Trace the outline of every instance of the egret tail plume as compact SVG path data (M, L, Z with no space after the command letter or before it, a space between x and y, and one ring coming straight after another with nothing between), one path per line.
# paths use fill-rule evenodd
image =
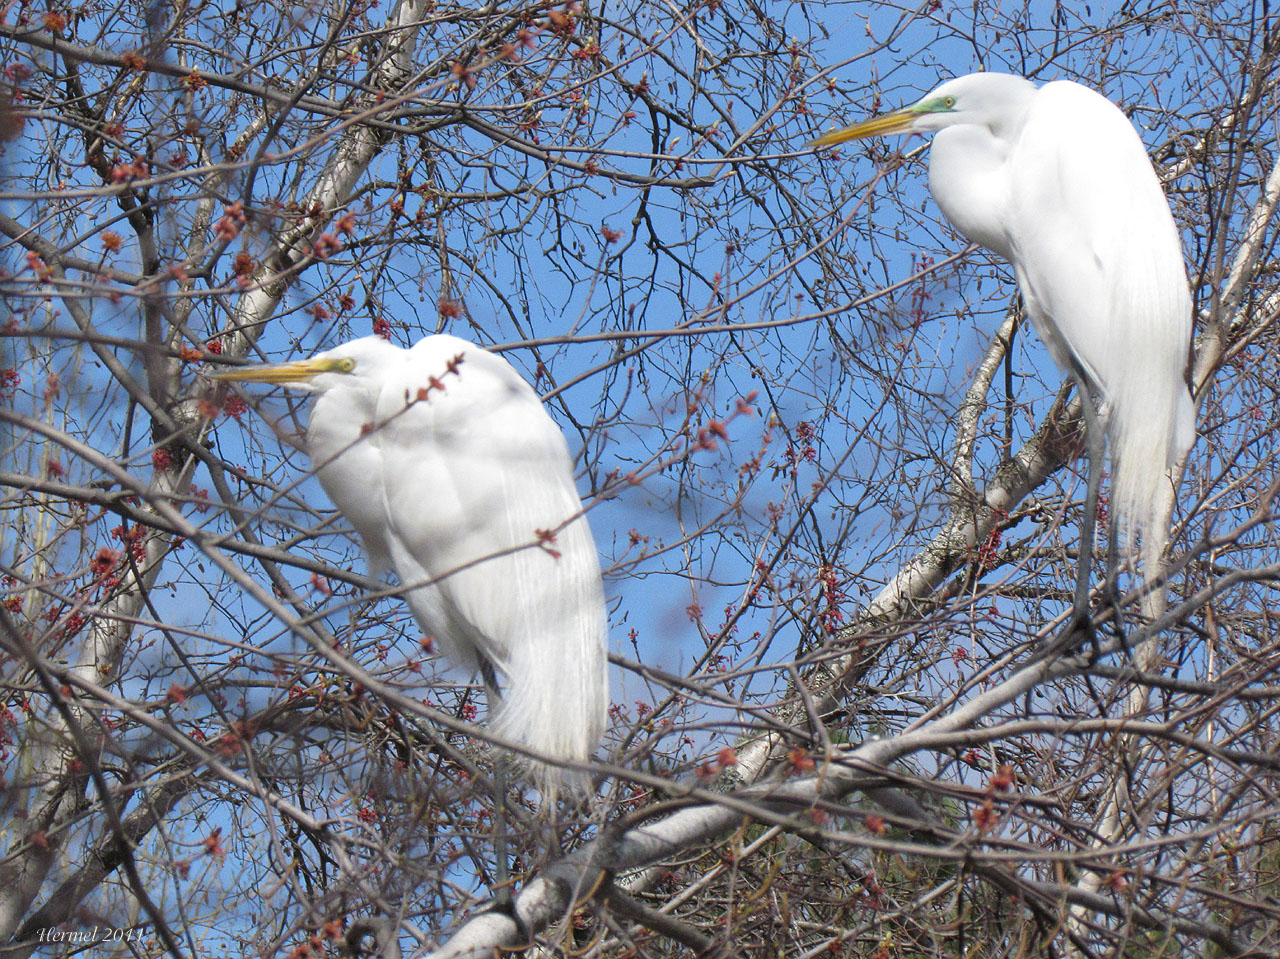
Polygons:
M523 611L506 644L493 644L490 652L505 679L501 703L491 721L494 733L553 760L588 761L602 740L608 707L605 604L595 548L587 522L575 497L569 493L545 505L544 516L577 516L557 529L537 531L540 544L524 546L521 551L538 554L525 560L543 570L541 576L501 582L499 588L517 591L514 607ZM592 780L586 772L522 756L519 761L551 807L562 787L577 798L589 794ZM509 534L514 541L522 534L528 544L528 531L513 526ZM558 590L546 590L543 584L554 579L559 585Z
M1135 369L1135 376L1117 383L1109 399L1108 431L1113 461L1112 510L1130 555L1140 557L1145 577L1149 582L1161 575L1179 463L1194 442L1194 406L1185 384L1179 379L1171 396L1157 396L1152 390L1153 384Z
M553 601L524 607L531 612L527 623L531 630L526 641L510 643L498 667L506 677L502 697L490 722L496 736L522 745L539 754L556 759L588 762L602 738L608 707L607 662L601 640L603 596L579 603L573 611ZM549 806L554 806L562 787L577 798L588 794L592 786L589 773L520 755L516 761L523 766ZM598 574L577 576L569 569L564 574L579 583L581 589L600 593ZM570 561L570 555L563 555L558 562ZM584 531L585 522L575 523Z
M539 656L532 643L518 647L511 666L515 677L506 686L491 727L497 736L522 745L539 754L579 762L589 761L603 734L603 718L607 709L601 664L593 663L590 656L572 658ZM576 798L590 793L591 778L588 773L520 755L516 761L525 768L547 804L553 807L562 788Z
M1113 465L1112 508L1129 555L1141 558L1145 578L1150 582L1161 574L1179 464L1195 439L1195 407L1183 376L1187 360L1187 340L1166 335L1170 328L1190 327L1191 301L1181 266L1177 237L1170 228L1148 238L1148 257L1158 245L1165 249L1148 270L1137 271L1116 294L1114 316L1124 319L1111 323L1106 340L1107 361L1100 361L1100 381L1108 409L1107 427Z

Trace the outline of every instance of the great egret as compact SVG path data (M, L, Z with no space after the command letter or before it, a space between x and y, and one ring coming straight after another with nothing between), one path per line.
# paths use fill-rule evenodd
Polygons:
M980 72L950 80L905 108L823 135L811 144L820 147L880 134L935 132L929 163L929 188L946 217L965 236L1011 262L1029 316L1056 363L1078 380L1083 375L1101 395L1113 462L1112 504L1132 553L1135 531L1142 530L1144 568L1149 579L1159 570L1173 481L1168 472L1194 442L1195 409L1185 379L1191 335L1191 303L1178 234L1166 200L1141 140L1123 113L1102 95L1071 81L1058 81L1039 86L1019 76ZM1100 447L1090 466L1100 470ZM1086 598L1088 569L1081 569ZM1082 388L1082 404L1093 415Z
M306 360L220 373L218 379L277 383L317 394L307 430L307 451L322 487L359 534L375 575L391 567L406 588L405 598L421 629L454 664L483 675L490 698L490 725L495 734L552 759L587 761L601 740L608 706L605 612L597 552L573 482L572 466L565 439L529 384L505 360L457 337L435 334L404 350L376 336L358 339ZM539 787L552 806L561 785L580 795L589 786L589 776L535 761L529 764ZM498 696L495 670L506 676L506 690Z

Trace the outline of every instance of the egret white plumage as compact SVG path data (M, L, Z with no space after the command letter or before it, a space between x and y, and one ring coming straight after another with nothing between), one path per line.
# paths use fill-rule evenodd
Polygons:
M483 675L490 694L489 724L495 734L552 759L587 761L601 741L608 707L605 611L597 553L573 480L572 462L563 435L529 384L503 359L457 337L436 334L405 351L376 336L355 340L306 360L220 373L219 379L277 383L317 394L307 429L307 451L322 487L360 536L375 575L391 568L406 588L405 598L418 624L452 663ZM560 785L582 794L590 783L588 776L536 761L530 764L537 783L552 804ZM506 678L505 691L497 698L495 670Z
M1160 567L1174 482L1169 472L1194 442L1195 410L1185 379L1191 335L1191 302L1178 234L1166 199L1141 140L1124 114L1105 97L1077 83L1059 80L1040 87L1022 77L981 72L945 82L911 106L818 137L815 147L892 132L935 133L930 153L929 189L946 217L967 238L1006 258L1012 264L1028 315L1059 367L1086 378L1101 395L1113 462L1112 505L1132 552L1135 531L1141 530L1145 573L1151 578Z

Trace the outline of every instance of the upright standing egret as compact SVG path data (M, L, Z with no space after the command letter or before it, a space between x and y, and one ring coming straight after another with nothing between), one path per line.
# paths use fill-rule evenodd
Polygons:
M1170 471L1193 443L1195 411L1185 378L1191 335L1191 303L1178 234L1164 194L1141 141L1122 111L1100 94L1069 80L1039 86L1021 77L983 72L947 81L911 106L823 135L812 145L825 146L874 135L907 132L935 133L930 156L929 188L948 220L967 238L1006 258L1013 266L1027 312L1055 362L1075 378L1088 419L1093 417L1084 379L1101 395L1113 462L1113 508L1132 553L1139 529L1146 577L1158 575L1174 490ZM1091 501L1095 500L1103 437L1091 435ZM1083 611L1087 612L1087 563L1082 563ZM1085 532L1091 534L1093 513L1085 516Z
M323 488L360 536L375 575L392 568L406 589L405 598L421 629L454 664L482 674L490 699L490 726L496 734L552 759L587 761L601 740L608 707L605 610L597 552L574 485L571 460L564 437L529 384L503 359L457 337L436 334L405 351L376 336L355 340L306 360L216 374L220 379L277 383L317 394L307 430L307 451ZM552 805L560 785L582 794L590 783L587 775L536 761L529 763L537 783ZM498 695L496 672L506 677L506 691Z

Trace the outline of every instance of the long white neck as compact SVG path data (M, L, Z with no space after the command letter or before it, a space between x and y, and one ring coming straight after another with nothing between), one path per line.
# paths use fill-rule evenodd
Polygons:
M929 179L931 192L948 220L967 238L1007 258L1012 260L1011 242L1004 225L1009 220L1006 214L1009 204L1008 177L1003 168L1007 160L1011 140L999 139L984 126L973 124L961 124L940 130L934 137L930 158Z

